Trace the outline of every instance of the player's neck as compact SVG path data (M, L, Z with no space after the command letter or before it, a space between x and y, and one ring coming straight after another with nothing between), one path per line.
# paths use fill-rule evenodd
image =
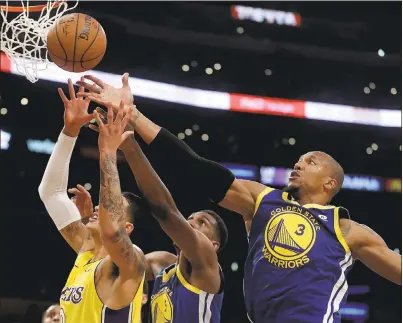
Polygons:
M102 244L100 245L95 245L94 252L93 250L94 255L92 261L96 261L105 258L108 254L108 252L107 251Z
M294 197L297 202L301 205L313 204L326 205L328 204L328 197L323 195L323 193L320 193L316 194L312 193L310 194L301 194L298 196L296 196Z
M94 245L94 259L92 260L97 260L103 258L107 255L107 252L103 245L99 234L92 234L92 238Z

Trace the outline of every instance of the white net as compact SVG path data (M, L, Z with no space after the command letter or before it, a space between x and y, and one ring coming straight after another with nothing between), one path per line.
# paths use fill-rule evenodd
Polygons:
M6 5L0 8L0 12L3 19L0 32L0 48L15 64L18 71L34 84L38 79L38 71L45 70L49 62L47 58L47 34L50 27L64 14L77 6L78 0L76 1L74 6L70 8L65 0L48 0L45 6L38 12L34 12L33 6L37 7L38 2L31 1L32 5L30 6L29 0L21 0L21 7L24 9L14 19L7 20L10 11L8 1L6 1ZM11 5L15 7L17 1L12 1Z

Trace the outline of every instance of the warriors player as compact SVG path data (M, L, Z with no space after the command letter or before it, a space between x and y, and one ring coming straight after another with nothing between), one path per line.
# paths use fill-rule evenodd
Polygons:
M218 262L217 254L225 245L227 238L227 230L223 221L216 213L206 210L192 214L186 221L177 208L169 192L149 163L134 138L130 137L126 144L130 149L122 149L136 179L138 186L149 205L152 214L159 222L163 229L173 241L178 253L177 257L166 252L154 252L146 256L147 270L147 280L155 279L153 292L151 298L151 314L153 322L182 322L219 323L223 296L223 275ZM99 114L95 113L101 135L105 127ZM111 105L108 109L108 120L114 119ZM123 103L119 111L123 111Z
M344 176L343 168L330 156L322 152L310 152L303 155L295 165L286 187L283 191L267 187L257 182L236 179L231 172L218 164L200 157L191 150L187 145L164 129L156 125L139 112L134 105L126 73L123 77L123 88L116 89L91 76L85 77L95 82L98 87L80 82L92 92L84 95L102 104L112 100L116 110L120 99L124 99L128 109L134 109L131 125L150 147L168 159L173 155L178 165L177 172L189 171L190 177L205 189L213 201L226 208L242 215L248 232L249 248L245 266L244 289L246 308L251 321L259 323L268 322L278 323L287 322L304 323L327 322L341 322L339 310L347 296L347 286L346 275L355 260L359 260L381 276L401 286L402 267L400 255L390 250L382 238L369 228L350 220L346 209L328 204L341 188Z
M71 80L69 80L70 101L59 88L59 93L64 103L64 127L48 163L39 190L39 194L50 216L65 239L78 255L60 298L62 323L76 323L139 322L145 271L143 252L131 243L129 235L133 230L132 194L122 195L116 165L116 149L124 138L119 131L121 125L122 113L118 115L116 123L105 125L105 131L99 137L100 162L101 174L100 204L86 226L82 224L78 210L67 194L69 163L74 146L81 127L94 117L88 113L89 100L76 98Z
M204 290L209 290L209 285L223 278L221 271L211 270L209 263L203 273L196 264L195 271L186 260L184 274L180 274L183 270L177 265L178 257L166 251L156 251L145 255L146 271L146 280L155 280L151 301L152 317L152 322L175 322L182 320L188 322L198 321L200 303L204 316L211 310L211 322L219 322L220 312L223 296L223 284L218 286L218 295L205 293ZM176 235L188 236L191 230L198 230L206 235L219 250L223 249L227 240L227 229L222 219L214 212L206 210L191 215L188 219L189 226L185 225L175 228ZM74 195L72 199L79 210L83 220L93 215L93 210L90 193L81 185L77 185L77 187L67 190ZM136 158L134 146L134 139L130 137L120 146L132 168L136 163ZM194 253L208 253L210 249L199 251L196 244ZM143 305L146 301L147 293L143 293ZM202 316L207 323L207 317ZM182 266L184 259L182 256ZM211 302L206 303L206 299Z

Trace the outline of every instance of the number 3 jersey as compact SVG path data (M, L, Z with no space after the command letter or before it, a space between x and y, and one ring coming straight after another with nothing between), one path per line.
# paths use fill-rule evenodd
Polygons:
M244 291L246 307L250 320L255 323L285 323L289 322L298 323L337 323L341 321L339 312L340 306L346 301L348 287L346 279L346 274L353 264L353 259L350 251L341 233L339 225L339 213L346 214L346 210L338 207L310 204L302 206L292 200L288 193L267 187L258 197L254 216L249 234L249 246L244 275Z

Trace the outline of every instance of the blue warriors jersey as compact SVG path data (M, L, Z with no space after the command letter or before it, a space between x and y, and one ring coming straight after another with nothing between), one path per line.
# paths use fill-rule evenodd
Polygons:
M266 188L260 195L257 200L254 216L249 234L249 245L244 276L244 292L247 311L250 320L255 323L339 323L341 319L339 312L340 306L346 301L348 287L346 279L346 275L353 263L352 255L341 233L339 225L339 207L310 204L302 206L292 199L287 192L270 188Z
M223 298L223 276L220 268L221 284L220 292L217 294L211 294L203 291L193 286L186 281L179 269L178 264L173 264L164 269L155 279L154 287L151 298L151 311L152 323L220 323L220 314Z

